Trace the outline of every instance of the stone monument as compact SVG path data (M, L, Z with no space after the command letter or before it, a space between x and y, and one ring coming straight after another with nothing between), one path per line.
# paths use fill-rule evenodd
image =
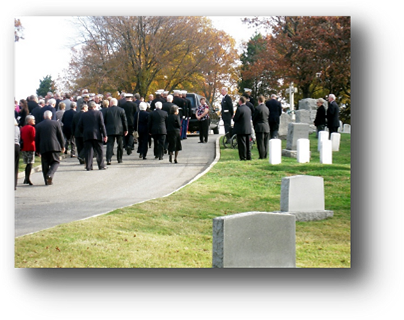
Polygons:
M299 175L283 178L282 177L281 186L281 196L280 207L281 211L296 216L296 221L303 221L322 220L333 216L333 211L325 210L324 189L324 181L322 177L318 177L305 175Z
M212 268L294 268L296 259L295 238L295 216L291 214L268 212L247 212L217 218L213 219L213 231L212 264Z
M288 128L287 144L286 149L282 149L282 156L292 157L296 158L297 156L297 140L300 139L308 139L309 137L309 125L305 123L289 123Z

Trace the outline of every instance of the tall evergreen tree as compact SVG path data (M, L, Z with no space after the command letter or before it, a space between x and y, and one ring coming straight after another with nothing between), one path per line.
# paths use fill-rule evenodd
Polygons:
M40 84L38 90L37 88L36 93L38 96L40 95L44 97L49 92L53 92L55 87L54 84L54 82L49 74L47 76L42 79L44 80L40 80Z

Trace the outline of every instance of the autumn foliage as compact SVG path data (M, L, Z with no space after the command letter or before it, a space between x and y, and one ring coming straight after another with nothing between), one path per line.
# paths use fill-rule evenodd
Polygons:
M283 16L267 18L248 18L243 21L253 26L267 26L268 35L252 38L249 44L259 48L255 54L253 62L241 72L243 80L254 80L254 83L259 84L265 81L266 87L258 89L267 93L276 92L281 92L292 82L299 88L300 98L321 97L327 94L334 93L342 103L350 104L351 64L351 38L350 17L335 17L327 16L321 17L306 16L300 17Z

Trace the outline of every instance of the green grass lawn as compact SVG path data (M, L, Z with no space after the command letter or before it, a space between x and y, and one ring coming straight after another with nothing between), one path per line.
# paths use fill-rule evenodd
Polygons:
M320 164L316 136L310 134L311 156L310 163L300 164L293 158L282 157L282 163L278 165L270 165L267 160L258 160L257 148L253 149L253 161L239 161L237 149L221 149L221 159L208 173L196 181L168 197L153 200L114 211L98 217L61 225L47 230L24 236L15 239L15 267L20 268L192 268L210 268L212 264L212 219L219 216L251 211L279 211L281 182L283 177L301 174L324 177L325 209L334 211L334 216L326 220L296 223L296 266L303 268L349 268L351 264L350 219L351 171L350 160L350 135L342 133L340 151L333 153L333 164L329 165Z

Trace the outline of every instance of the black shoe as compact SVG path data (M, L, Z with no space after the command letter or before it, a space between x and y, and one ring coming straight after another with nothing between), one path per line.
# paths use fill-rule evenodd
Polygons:
M160 157L159 160L163 160L163 157Z
M177 164L177 162L178 164L177 159L174 159L174 163Z
M139 154L139 158L142 158L143 157L142 154Z
M122 160L118 160L118 163L122 163Z
M147 158L145 157L143 157L143 160L147 160Z
M169 162L172 163L172 155L169 155Z
M28 182L28 185L33 185L33 184L28 178L27 184Z
M111 162L107 162L107 165L111 165Z
M46 185L52 185L53 184L52 181L52 177L48 176L46 178Z
M127 149L127 155L129 155L133 152L132 151L131 149Z

